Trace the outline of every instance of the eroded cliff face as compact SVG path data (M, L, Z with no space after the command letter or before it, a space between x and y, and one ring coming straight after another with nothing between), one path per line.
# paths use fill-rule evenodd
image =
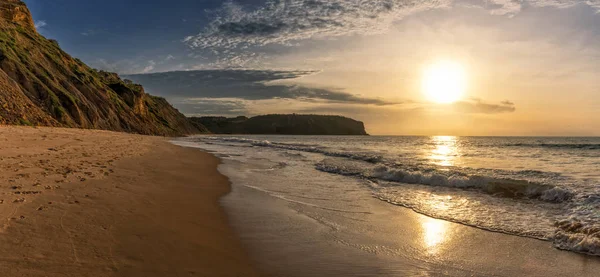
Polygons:
M15 24L20 26L31 30L35 30L35 27L33 19L29 10L23 2L19 0L0 0L0 20L4 23Z
M79 60L63 52L55 40L49 40L37 33L30 13L24 3L18 0L0 0L0 105L0 123L71 127L101 129L157 135L181 135L201 132L179 112L163 99L147 95L141 86L120 79L117 74L93 70Z

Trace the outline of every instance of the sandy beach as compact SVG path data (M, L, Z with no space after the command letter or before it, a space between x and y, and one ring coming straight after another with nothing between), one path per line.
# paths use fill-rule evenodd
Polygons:
M233 185L232 192L224 197L222 202L235 230L262 272L275 276L504 276L596 276L600 269L599 257L556 249L551 241L490 231L428 216L400 205L388 203L376 194L386 184L381 181L377 184L367 178L351 178L342 174L335 174L315 169L329 160L330 164L345 162L348 158L331 157L309 151L299 151L298 145L314 145L318 143L307 138L271 137L225 137L223 141L208 137L179 139L176 143L209 151L222 159L219 171L229 177ZM437 210L449 209L446 205L451 202L435 202L436 199L456 199L475 209L483 198L495 200L494 196L470 194L464 198L456 191L438 187L428 190L427 186L419 187L421 194L411 194L410 184L387 184L388 188L400 188L398 194L422 199L427 206ZM506 213L518 219L515 214L503 209L499 202L493 202L496 213ZM513 201L517 205L526 205L533 200L499 199ZM530 219L512 220L517 224L534 224ZM294 139L294 144L275 144L277 140ZM331 138L340 143L349 138ZM354 161L349 161L346 170L350 170ZM314 140L328 140L326 136ZM248 147L248 140L255 145ZM374 143L368 139L362 143Z
M0 277L268 277L535 276L600 277L600 44L600 0L424 1L368 0L162 1L0 0Z
M166 139L102 131L50 128L0 127L0 221L0 267L4 276L258 276L257 272L229 226L223 210L217 200L230 190L228 180L216 171L218 159L208 154L171 145Z
M600 268L599 258L555 249L550 242L486 231L421 215L403 207L393 206L373 198L358 184L347 183L341 176L322 188L327 195L339 195L337 200L307 197L319 192L303 186L294 187L297 191L275 191L282 183L304 174L290 165L284 175L269 175L269 179L260 179L276 165L256 155L256 163L241 163L226 159L222 162L213 155L199 150L172 145L167 138L142 136L104 131L53 128L1 127L0 132L1 173L0 202L1 227L0 236L0 264L3 276L349 276L593 276ZM229 179L220 173L227 174L233 183L233 192Z

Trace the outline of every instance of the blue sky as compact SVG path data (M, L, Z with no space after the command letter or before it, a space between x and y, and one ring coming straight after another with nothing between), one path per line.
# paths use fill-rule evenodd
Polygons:
M600 121L596 120L600 104L600 0L262 0L204 1L198 0L146 1L138 0L79 1L72 0L25 0L32 12L40 33L49 38L57 39L66 51L96 68L113 71L143 84L150 93L163 96L188 115L222 115L302 112L346 115L365 121L371 134L500 135L600 135ZM468 82L465 93L459 101L444 105L434 103L424 95L421 83L425 70L441 61L453 61L465 69Z
M204 9L215 9L221 5L221 1L178 0L174 1L154 0L117 0L95 1L65 0L25 0L37 23L43 22L44 27L39 28L40 32L47 37L57 39L68 53L78 57L92 65L123 72L140 72L149 65L149 61L154 60L157 64L171 56L181 58L189 51L189 47L180 41L187 36L199 32L209 19L204 13Z

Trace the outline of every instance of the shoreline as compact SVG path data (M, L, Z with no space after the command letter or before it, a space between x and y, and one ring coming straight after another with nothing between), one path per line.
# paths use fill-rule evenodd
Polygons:
M0 224L0 267L5 268L3 276L353 276L404 276L409 275L492 276L591 276L600 270L600 258L556 249L547 241L495 232L426 216L406 207L391 205L370 196L360 183L351 183L342 177L316 172L313 177L335 178L324 189L321 196L338 195L332 199L313 198L308 187L297 186L298 191L278 191L280 182L290 182L307 168L294 168L292 164L286 165L286 175L254 179L275 165L257 155L258 164L238 162L209 150L174 145L164 138L91 130L54 128L2 127L0 131L0 154L0 179L5 185L0 187Z
M263 271L274 276L368 276L372 275L383 276L524 276L594 276L600 269L600 257L555 248L550 241L491 231L445 220L433 218L416 212L409 208L395 205L373 198L365 199L363 207L368 207L366 217L349 215L335 211L324 217L319 210L282 197L274 197L278 192L258 189L249 185L240 185L233 181L234 189L232 193L224 197L224 203L238 234L242 234L242 240ZM288 257L286 266L277 263L277 257ZM285 239L274 238L271 234L281 234ZM357 229L352 221L362 221ZM267 220L271 222L264 225L256 224Z
M103 131L54 128L1 127L0 138L4 143L0 148L2 154L0 179L7 184L0 188L3 200L0 206L0 215L5 219L0 236L0 267L4 268L2 276L261 276L235 234L219 201L221 197L231 191L228 179L217 171L219 159L210 154L173 145L161 137L151 137Z
M222 201L234 227L259 267L265 272L274 276L389 276L440 276L592 276L600 270L600 261L598 257L555 248L550 241L492 231L427 216L406 207L393 205L373 197L360 181L342 176L316 171L312 165L299 161L312 154L303 152L304 158L270 149L229 148L208 144L197 147L221 157L224 163L219 166L219 171L229 177L233 186L232 192L224 197ZM284 166L280 163L282 159L296 158L289 160ZM182 145L194 147L193 143L182 142Z

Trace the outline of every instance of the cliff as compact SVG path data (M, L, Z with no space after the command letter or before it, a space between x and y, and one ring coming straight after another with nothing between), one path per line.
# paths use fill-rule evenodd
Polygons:
M117 74L93 70L79 60L63 52L56 41L47 39L36 31L30 12L21 0L0 0L0 124L13 124L88 128L132 132L153 135L166 135L170 136L199 133L199 126L191 123L165 100L146 94L141 86L120 79Z
M211 133L220 134L273 134L296 135L367 135L363 122L340 116L308 115L266 115L249 118L242 116L233 118L217 117L199 117L191 118L192 122L206 127Z

